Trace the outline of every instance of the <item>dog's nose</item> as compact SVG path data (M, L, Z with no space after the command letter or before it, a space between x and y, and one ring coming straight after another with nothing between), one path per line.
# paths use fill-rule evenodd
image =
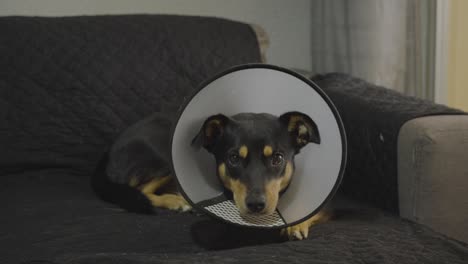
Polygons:
M251 212L255 212L257 213L262 211L265 207L265 201L263 197L259 197L255 199L248 199L248 200L246 204L248 208Z

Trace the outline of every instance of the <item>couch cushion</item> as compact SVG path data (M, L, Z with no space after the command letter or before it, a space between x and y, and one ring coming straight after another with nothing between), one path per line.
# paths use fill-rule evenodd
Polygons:
M260 61L259 48L255 34L249 25L217 18L158 15L122 15L117 16L62 17L58 18L34 17L4 17L0 18L0 105L0 145L4 151L0 154L0 175L16 171L49 168L70 168L88 175L102 154L119 132L131 124L156 111L174 112L184 99L192 93L202 81L216 73L234 65Z
M86 178L57 169L21 173L3 177L0 192L3 212L0 222L2 228L0 233L1 263L65 263L152 263L156 262L183 263L190 261L218 263L259 263L263 262L274 263L296 262L321 263L465 263L468 258L468 249L465 245L438 234L420 225L405 221L381 211L345 200L339 201L336 220L312 228L308 241L282 242L277 231L248 229L228 225L194 213L175 213L162 210L158 215L141 215L128 213L97 199L91 191Z

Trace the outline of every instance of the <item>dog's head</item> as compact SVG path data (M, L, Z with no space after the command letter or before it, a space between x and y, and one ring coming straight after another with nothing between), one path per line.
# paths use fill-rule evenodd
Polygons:
M215 156L218 176L226 189L232 192L235 203L242 214L251 213L270 214L275 211L280 193L288 186L294 173L294 158L304 146L311 142L319 144L320 138L317 126L311 118L301 112L289 112L278 117L268 114L241 113L230 117L220 114L209 117L205 122L192 143L194 146L203 147Z

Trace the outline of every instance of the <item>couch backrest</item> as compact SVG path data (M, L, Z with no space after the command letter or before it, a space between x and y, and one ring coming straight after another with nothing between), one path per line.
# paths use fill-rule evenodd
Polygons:
M69 168L84 174L89 174L102 154L119 132L132 123L156 111L169 111L170 106L180 105L202 81L219 71L238 64L260 61L259 49L255 35L250 26L242 23L213 18L157 15L132 15L128 16L96 16L51 18L29 17L0 17L0 93L0 176L16 171L50 168Z

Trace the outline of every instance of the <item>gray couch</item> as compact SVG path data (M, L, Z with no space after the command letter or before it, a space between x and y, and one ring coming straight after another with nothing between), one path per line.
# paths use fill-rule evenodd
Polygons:
M54 18L28 17L0 17L0 24L0 140L0 200L3 206L0 221L0 263L203 263L468 263L468 245L452 238L467 239L459 235L466 221L466 165L462 163L464 150L459 142L466 144L466 117L427 117L409 121L401 130L400 158L408 161L407 168L400 160L399 186L395 186L396 159L384 164L374 150L382 150L383 144L364 144L361 139L373 139L386 131L374 131L377 126L386 127L386 122L380 122L378 115L369 115L373 122L367 122L345 108L372 109L372 101L364 95L354 96L357 91L388 93L353 77L341 75L328 75L321 82L339 108L349 134L350 151L358 151L363 155L353 155L343 182L344 197L337 205L336 217L332 221L313 227L306 241L286 241L277 230L261 230L241 228L216 221L204 215L175 213L162 210L155 215L131 214L97 198L91 189L89 179L102 155L122 130L153 112L172 113L195 90L202 81L227 68L239 64L261 61L267 39L261 29L237 22L213 18L147 15ZM371 157L375 163L363 165L384 165L392 169L390 174L377 173L379 168L361 175L361 160ZM404 220L393 210L398 207L402 216L412 218L416 222ZM379 114L393 115L396 111L389 108ZM406 97L393 94L403 104L408 101ZM420 159L413 159L413 150L418 150ZM372 183L371 188L361 185L360 181ZM452 170L450 175L434 167ZM445 176L453 183L439 182ZM439 133L440 129L451 135L445 136ZM403 181L414 178L408 185ZM453 125L445 125L441 118ZM431 144L420 143L429 139Z
M398 183L400 216L413 221L426 225L439 232L468 243L468 116L447 115L416 118L407 122L400 130L398 144Z

